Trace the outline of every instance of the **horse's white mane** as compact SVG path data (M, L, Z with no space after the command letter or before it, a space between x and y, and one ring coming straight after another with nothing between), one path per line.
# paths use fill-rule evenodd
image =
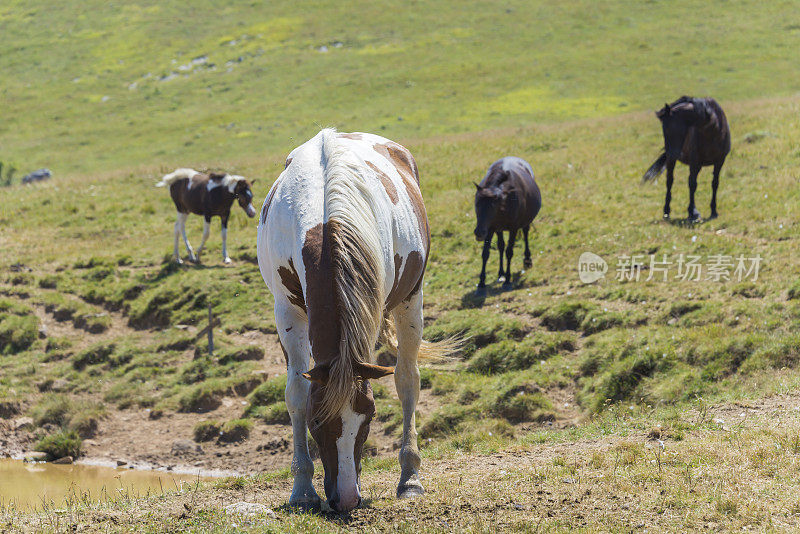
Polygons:
M156 185L158 187L168 186L178 180L186 178L190 179L194 176L202 173L190 168L179 168L163 177ZM234 192L237 183L241 181L246 181L245 177L237 175L226 174L221 180L209 180L207 187L210 190L221 186L226 187L230 193Z
M191 179L194 175L199 174L196 170L189 168L180 168L164 176L161 181L156 184L156 187L162 187L170 185L176 181L182 179L186 178Z
M242 176L226 174L222 180L221 183L222 186L227 187L230 193L234 193L235 188L237 183L241 181L246 181L246 178ZM211 182L209 182L209 188L211 188Z
M372 354L383 324L384 292L385 273L376 216L376 199L365 177L365 170L348 161L346 147L338 142L336 129L326 129L321 132L324 173L324 219L329 231L335 291L339 306L340 344L338 357L332 361L320 415L323 420L338 415L344 406L351 404L356 385L354 365L358 363L371 363Z

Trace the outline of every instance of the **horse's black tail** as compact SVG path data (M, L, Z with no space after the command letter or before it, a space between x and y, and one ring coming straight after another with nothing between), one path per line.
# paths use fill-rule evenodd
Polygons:
M643 176L642 183L651 181L658 177L662 173L665 168L667 159L666 152L663 152L659 157L650 167Z

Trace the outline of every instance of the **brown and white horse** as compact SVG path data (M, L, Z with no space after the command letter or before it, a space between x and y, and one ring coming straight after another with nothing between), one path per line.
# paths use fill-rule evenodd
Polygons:
M307 426L319 448L324 470L324 487L329 507L343 513L356 507L361 500L359 482L361 454L376 409L369 380L393 374L403 411L403 436L399 456L401 471L397 497L411 497L424 493L418 474L420 463L415 426L415 411L420 389L418 357L443 355L449 348L447 343L423 343L422 282L429 251L430 231L420 190L416 163L407 148L382 137L364 133L340 133L327 128L289 154L285 167L264 201L258 231L258 259L261 273L275 300L275 321L287 362L286 402L293 428L294 444L292 467L294 482L290 505L315 507L321 503L312 483L313 467L306 438ZM380 337L397 353L397 369L373 364L374 349ZM308 371L311 356L316 366Z
M183 263L179 255L179 236L182 235L191 262L199 262L202 250L209 235L211 218L218 215L221 219L222 253L225 264L232 262L227 253L227 227L232 204L237 198L239 204L249 217L255 217L256 211L252 204L253 195L251 189L252 182L248 182L244 177L222 173L200 173L190 168L181 168L164 176L156 186L160 187L169 186L171 197L177 209L177 219L174 229L174 260L178 263ZM194 252L186 235L185 223L190 213L204 216L204 226L201 244Z

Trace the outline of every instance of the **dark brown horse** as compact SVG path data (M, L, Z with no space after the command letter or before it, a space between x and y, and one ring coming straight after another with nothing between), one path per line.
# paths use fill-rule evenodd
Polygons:
M169 186L172 199L178 212L174 230L174 260L178 263L183 263L179 255L179 235L182 235L191 262L199 262L201 253L209 234L211 218L218 215L221 219L222 251L224 264L231 263L226 247L227 235L227 227L232 204L237 198L239 204L249 217L255 217L256 211L252 204L251 184L255 182L248 182L244 177L222 173L200 173L192 169L181 168L163 177L156 187ZM190 213L204 216L204 226L201 246L194 252L186 236L185 223Z
M524 267L528 268L532 265L528 239L530 225L540 210L541 206L541 195L530 164L521 158L513 157L505 157L493 163L480 184L476 184L475 207L477 223L474 233L477 240L484 242L482 257L482 268L478 286L479 290L485 288L486 264L490 255L492 237L495 232L498 238L497 243L500 259L498 279L504 279L503 288L511 288L511 272L510 263L518 229L522 229L525 245ZM510 233L507 247L503 236L504 230ZM506 258L506 271L503 270L503 257L504 247Z
M669 218L673 174L676 160L690 166L689 183L690 200L688 210L688 219L694 222L702 217L695 206L695 193L697 186L697 176L703 166L713 165L712 197L710 205L711 213L709 219L718 217L716 200L720 171L731 148L730 131L725 114L717 102L711 98L696 98L683 96L671 104L667 104L655 114L661 120L665 144L664 152L645 173L642 181L652 181L666 168L667 172L666 195L663 215L665 219Z

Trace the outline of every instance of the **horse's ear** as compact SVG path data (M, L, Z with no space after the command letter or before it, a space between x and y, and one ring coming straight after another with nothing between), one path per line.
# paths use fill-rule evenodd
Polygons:
M250 181L250 185L252 188L252 184L253 185L256 183L256 179L252 179L254 180Z
M312 369L307 372L302 374L302 376L310 381L324 386L328 383L330 371L330 364L322 364L316 366Z
M395 373L395 369L392 367L387 367L366 363L359 363L355 365L354 370L355 374L366 380L374 379L378 379Z
M480 185L478 183L474 182L473 183L478 191L480 191L482 189Z

